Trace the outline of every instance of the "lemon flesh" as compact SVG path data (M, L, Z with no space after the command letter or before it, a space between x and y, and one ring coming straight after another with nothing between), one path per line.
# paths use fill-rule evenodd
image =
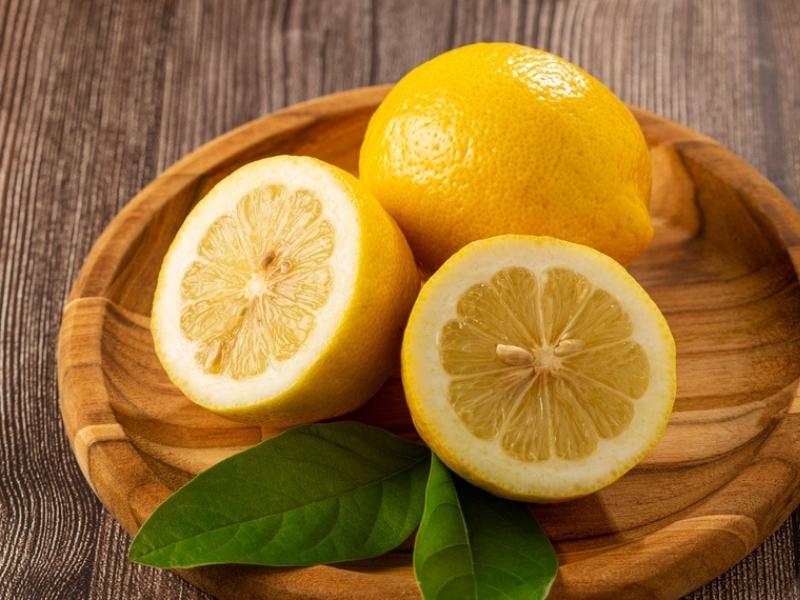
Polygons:
M620 265L590 248L546 238L505 236L473 243L454 256L425 285L411 316L404 342L403 376L412 416L422 436L450 467L470 480L501 495L524 500L552 501L588 494L613 481L638 462L659 439L666 424L675 396L675 350L670 331L656 306Z
M367 400L395 368L403 326L420 285L412 253L396 224L356 178L338 168L309 157L277 156L247 164L220 181L187 216L162 263L150 321L156 352L169 378L193 402L228 417L280 427L332 417L350 411Z
M323 218L320 199L307 189L289 190L286 186L264 185L242 196L234 213L217 217L198 244L198 256L184 275L181 284L181 330L185 337L197 344L195 358L207 374L226 374L235 379L242 379L263 373L269 364L287 360L297 353L316 324L316 312L326 304L332 288L332 274L329 262L333 253L334 235L331 223Z

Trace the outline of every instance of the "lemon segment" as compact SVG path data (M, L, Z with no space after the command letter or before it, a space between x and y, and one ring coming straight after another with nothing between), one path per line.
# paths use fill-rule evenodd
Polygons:
M190 399L207 408L233 418L286 425L344 414L366 401L395 366L401 329L419 286L414 258L396 224L354 177L339 169L312 158L282 156L262 160L242 167L218 183L187 217L163 262L155 296L151 324L157 354L170 378Z
M470 244L452 258L425 284L410 318L403 344L403 381L414 423L427 443L454 471L497 494L524 500L549 501L582 496L608 484L636 464L660 438L672 408L675 392L675 348L668 326L653 302L619 264L590 248L548 238L502 236Z

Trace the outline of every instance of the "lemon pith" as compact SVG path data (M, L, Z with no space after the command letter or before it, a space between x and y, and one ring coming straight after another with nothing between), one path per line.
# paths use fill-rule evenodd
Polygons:
M499 494L522 500L553 501L588 494L613 481L639 461L660 438L671 410L675 392L675 350L670 332L658 309L629 275L614 261L588 248L548 238L503 236L470 244L454 256L425 284L409 321L403 345L403 380L412 417L422 437L449 466L466 478Z
M277 156L247 164L218 183L194 208L177 234L163 262L154 299L151 324L156 352L170 379L194 402L231 418L283 426L327 418L350 411L368 399L395 367L402 328L420 285L414 259L397 225L353 175L310 157Z

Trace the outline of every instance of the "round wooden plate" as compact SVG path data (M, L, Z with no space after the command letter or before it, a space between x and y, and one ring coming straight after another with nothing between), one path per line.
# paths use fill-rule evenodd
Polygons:
M775 529L800 502L800 398L796 389L800 370L800 217L784 196L749 165L706 137L651 114L635 111L650 146L654 172L652 211L657 233L653 246L629 268L663 310L676 338L678 351L678 399L665 438L643 463L608 489L570 503L533 507L558 549L561 566L553 598L675 598L703 584L741 559ZM147 319L162 257L188 211L218 180L243 163L276 153L309 154L354 171L366 122L389 88L376 86L312 100L250 123L209 143L168 169L133 199L102 234L87 259L65 307L58 353L62 416L78 462L91 487L124 528L133 533L161 501L194 474L261 439L260 429L228 421L196 407L171 385L154 355ZM180 575L221 599L379 599L418 598L408 544L382 558L351 564L292 569L216 566L182 571ZM392 379L370 403L351 417L413 435L398 380Z

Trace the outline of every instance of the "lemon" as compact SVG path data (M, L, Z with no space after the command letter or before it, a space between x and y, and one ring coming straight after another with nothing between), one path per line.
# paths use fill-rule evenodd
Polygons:
M450 468L477 485L507 498L542 502L564 500L592 493L614 481L641 460L661 437L671 412L676 390L675 345L665 319L649 296L618 263L591 248L550 238L509 235L471 243L453 256L425 283L409 319L402 348L402 378L409 408L419 434Z
M418 260L431 271L468 242L508 233L545 235L589 245L625 263L642 253L654 236L648 212L652 173L645 138L631 112L605 85L572 63L546 52L511 43L479 43L449 51L412 70L397 83L372 116L360 151L360 177L401 226Z
M281 425L301 423L334 416L356 408L378 389L396 363L404 324L420 285L413 256L395 222L353 176L331 165L309 157L278 156L250 163L221 180L191 211L176 236L162 264L152 310L151 327L157 355L171 380L194 402L231 418Z

